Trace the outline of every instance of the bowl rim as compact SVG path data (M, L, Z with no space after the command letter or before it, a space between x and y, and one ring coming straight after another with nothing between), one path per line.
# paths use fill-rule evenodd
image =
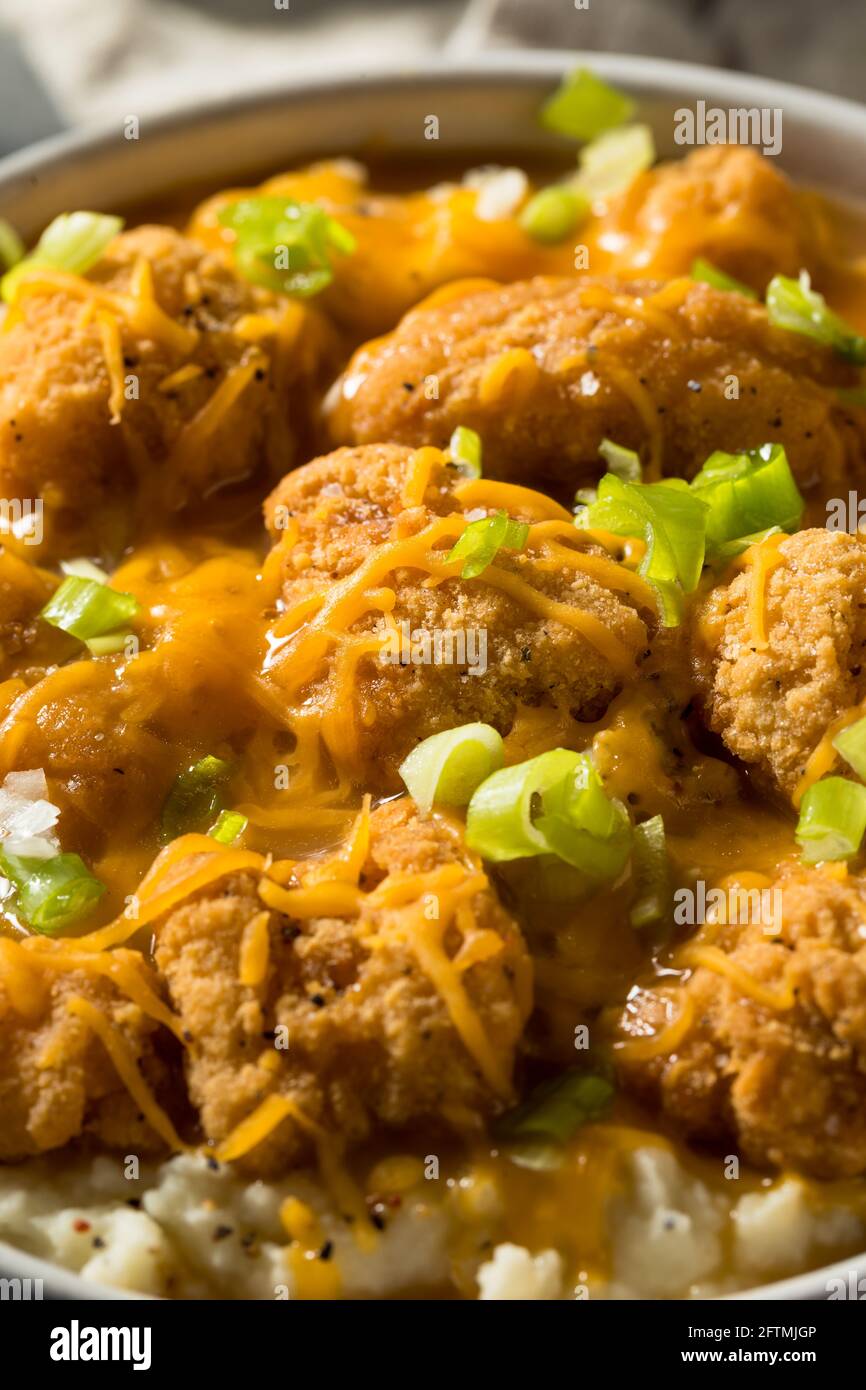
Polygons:
M469 79L488 84L510 78L516 82L555 79L576 66L588 64L602 77L652 96L666 96L679 85L699 90L708 103L722 97L734 105L763 96L763 105L784 105L817 127L836 133L844 127L866 139L866 104L773 79L675 60L616 53L595 53L589 50L503 49L463 58L436 57L412 64L383 63L356 74L312 68L284 83L272 83L256 91L196 100L145 117L150 135L168 136L230 116L239 117L276 105L296 104L331 93L345 99L384 87L411 92L420 78L457 88ZM0 159L0 196L16 178L30 174L36 166L47 172L52 165L71 156L94 154L119 144L118 123L102 121L89 126L52 135Z
M350 100L385 87L395 94L413 91L420 79L456 89L471 81L491 86L509 80L517 86L555 79L577 66L590 65L600 76L646 98L670 98L672 91L690 92L688 99L728 105L753 104L780 106L814 128L823 138L844 131L866 143L866 106L851 100L782 81L678 60L582 50L504 48L472 55L443 56L406 63L376 64L359 73L313 66L283 82L271 83L261 89L196 100L146 116L148 134L164 138L272 108L300 105L312 99ZM52 168L70 159L96 156L117 146L122 138L116 119L46 137L0 160L0 200L14 200L17 190L37 172L49 176ZM0 1278L12 1260L21 1277L42 1278L48 1299L149 1299L153 1296L100 1285L69 1269L0 1240ZM866 1252L801 1274L724 1296L728 1299L806 1301L827 1297L827 1280L848 1274L858 1261L866 1262Z

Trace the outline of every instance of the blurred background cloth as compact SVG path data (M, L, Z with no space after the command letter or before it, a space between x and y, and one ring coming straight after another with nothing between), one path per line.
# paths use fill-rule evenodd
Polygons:
M763 74L858 98L863 88L863 56L866 51L866 4L861 0L586 0L587 9L578 9L574 0L0 0L0 155L59 129L152 114L201 100L290 81L294 73L357 71L384 64L416 64L433 55L464 55L495 47L550 47L635 53L694 61Z

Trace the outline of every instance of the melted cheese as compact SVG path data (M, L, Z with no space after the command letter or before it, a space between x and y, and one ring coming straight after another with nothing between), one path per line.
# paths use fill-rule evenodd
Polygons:
M173 447L167 467L170 471L175 470L184 475L194 474L201 460L202 452L233 409L239 398L262 366L264 359L254 354L249 360L234 364L212 394L194 417L183 428Z
M765 650L768 645L766 621L767 587L769 576L773 570L784 564L784 558L777 549L789 536L779 532L748 548L733 564L734 569L746 567L750 569L749 610L750 643L758 650Z
M415 451L409 461L406 478L401 495L402 505L406 508L412 508L422 504L426 490L430 482L433 470L442 466L445 460L441 450L430 447L424 447Z
M133 269L129 293L125 294L72 274L40 267L22 277L18 284L16 298L37 294L61 294L75 298L90 299L97 306L119 315L126 320L132 330L144 337L160 343L171 351L185 356L192 352L198 340L198 331L180 325L163 311L155 297L152 268L143 256Z
M289 1096L273 1093L265 1098L253 1112L242 1120L218 1146L214 1154L219 1161L229 1163L237 1161L263 1143L289 1116L304 1127L309 1127L313 1122L305 1122L306 1118L295 1102Z
M191 381L199 378L204 373L201 365L194 363L186 363L175 371L169 374L160 381L157 388L161 393L166 394L177 390Z
M540 369L531 352L524 348L513 348L505 351L485 367L478 388L478 399L481 406L493 406L502 404L507 400L508 409L518 409L533 391L540 375Z
M750 974L719 947L695 943L686 945L676 956L676 965L691 968L706 968L728 979L742 995L769 1009L776 1011L786 1011L793 1008L797 1001L793 987L788 980L781 991L771 988Z
M617 1054L628 1062L649 1060L657 1057L674 1053L684 1040L691 1028L694 1021L694 1005L690 996L683 995L678 1012L669 1017L664 1027L654 1034L646 1037L635 1037L613 1044Z
M170 1118L158 1103L140 1070L134 1051L120 1030L113 1026L103 1013L86 999L77 996L70 999L67 1006L70 1012L80 1018L100 1039L121 1079L133 1098L140 1111L154 1130L172 1150L181 1152L188 1148L179 1137Z
M97 323L101 338L110 387L109 400L109 408L112 425L119 422L125 399L125 391L123 352L119 325L116 315L101 310L96 316Z
M244 929L240 945L238 975L239 981L242 985L255 988L262 984L266 977L269 958L270 936L270 914L266 911L261 911L254 916Z
M807 761L804 771L792 795L793 807L798 808L807 790L834 767L839 756L833 742L837 735L866 714L866 700L859 705L851 707L841 713L830 725Z

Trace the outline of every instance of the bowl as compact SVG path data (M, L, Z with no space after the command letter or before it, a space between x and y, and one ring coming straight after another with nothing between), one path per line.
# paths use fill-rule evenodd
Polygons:
M783 112L779 167L799 182L847 201L866 201L866 107L783 83L679 62L610 54L541 51L496 53L471 61L429 61L423 66L365 72L357 77L293 76L291 84L227 100L199 103L180 112L142 120L139 139L125 139L122 115L111 128L54 137L0 161L0 211L30 240L60 211L76 207L115 211L170 198L185 185L215 188L265 175L327 154L399 154L429 160L432 142L425 138L425 118L434 114L440 123L436 154L515 162L562 154L564 143L537 124L537 109L565 71L583 64L635 99L638 117L652 127L660 158L682 154L674 139L675 111L704 100L706 106L776 108ZM40 1279L43 1297L63 1300L140 1297L106 1289L0 1242L0 1277ZM849 1275L851 1260L740 1293L736 1298L793 1300L826 1299L829 1278Z

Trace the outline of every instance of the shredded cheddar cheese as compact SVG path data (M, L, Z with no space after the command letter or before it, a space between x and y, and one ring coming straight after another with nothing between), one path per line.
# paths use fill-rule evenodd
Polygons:
M121 1079L150 1125L173 1151L184 1152L188 1148L179 1137L170 1118L158 1103L142 1074L132 1048L120 1031L111 1024L103 1013L87 1000L77 995L68 1001L68 1010L81 1019L100 1039Z

